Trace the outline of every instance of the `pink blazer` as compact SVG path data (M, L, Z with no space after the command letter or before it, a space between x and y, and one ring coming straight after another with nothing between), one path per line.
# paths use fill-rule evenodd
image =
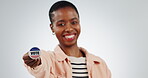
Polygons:
M28 70L31 74L37 78L72 78L72 69L70 61L68 58L68 56L63 52L59 46L57 46L53 52L49 51L45 52L47 51L41 50L41 60L42 64L34 68L30 68L29 66L25 65ZM111 74L110 71L104 61L100 58L89 53L83 48L80 47L80 49L86 56L87 63L87 67L89 78L111 78Z

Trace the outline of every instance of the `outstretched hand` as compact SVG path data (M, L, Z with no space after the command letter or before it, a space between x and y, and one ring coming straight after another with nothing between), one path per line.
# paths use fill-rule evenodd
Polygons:
M24 53L23 59L25 64L31 67L32 68L33 68L40 65L41 63L41 58L40 57L36 59L33 59L29 57L28 53L26 53L25 55Z

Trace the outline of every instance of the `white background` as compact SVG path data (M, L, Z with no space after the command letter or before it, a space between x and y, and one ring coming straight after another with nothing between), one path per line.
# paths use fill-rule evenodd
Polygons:
M75 4L79 11L80 15L82 31L78 41L79 46L86 48L89 52L103 58L106 62L112 73L112 78L148 78L148 20L148 0L71 0L71 2ZM45 50L53 50L58 43L57 39L53 36L49 27L48 11L50 7L56 0L1 0L0 3L0 61L0 78L35 78L29 74L25 67L23 65L22 55L34 46L38 47Z

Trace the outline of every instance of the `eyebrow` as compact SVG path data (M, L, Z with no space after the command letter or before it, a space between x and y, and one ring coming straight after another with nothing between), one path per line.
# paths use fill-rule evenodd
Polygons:
M79 20L79 19L75 17L71 19L69 20ZM56 21L59 22L65 22L65 20L58 20L60 21Z
M78 20L79 20L79 19L75 17L75 18L70 19L72 20L76 20L74 19Z
M63 20L58 20L60 21L56 21L59 22L66 22Z

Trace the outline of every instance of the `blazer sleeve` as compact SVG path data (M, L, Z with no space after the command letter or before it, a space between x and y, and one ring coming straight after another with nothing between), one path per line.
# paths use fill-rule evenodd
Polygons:
M51 65L50 67L51 63L50 65L51 61L49 53L45 52L47 51L41 50L41 57L40 55L41 59L41 65L38 66L34 68L30 68L32 67L28 66L25 64L25 66L30 73L37 78L45 78L49 77L50 74L46 74L46 73L50 73L50 71Z
M106 70L107 78L111 78L111 72L106 63L104 61L104 65Z

